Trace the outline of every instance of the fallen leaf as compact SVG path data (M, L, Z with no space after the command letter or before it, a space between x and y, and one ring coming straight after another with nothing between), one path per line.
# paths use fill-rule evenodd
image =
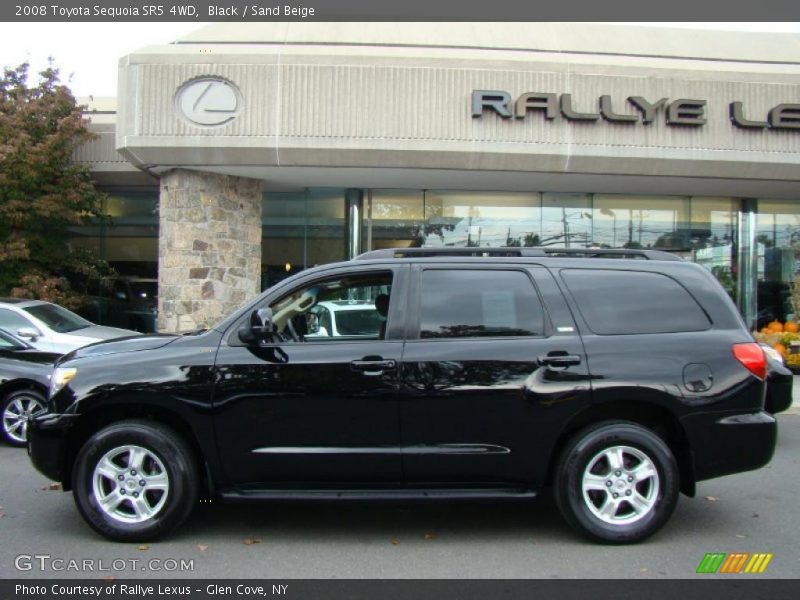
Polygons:
M423 536L425 540L432 540L437 538L437 535L434 533L425 533L424 536Z
M52 483L47 486L47 488L42 488L53 491L57 491L62 489L61 483Z
M396 538L392 538L390 541L391 544L396 546L400 544L400 541Z
M249 546L250 545L262 543L262 539L260 538L247 538L243 540L244 544Z
M640 568L640 573L646 573L650 570L647 568Z
M199 551L204 552L208 549L208 545L198 544L197 547Z
M710 502L717 502L718 500L718 498L717 497L709 496L705 496L705 500L709 501Z
M138 546L138 550L141 551L145 551L149 549L149 545L143 544Z
M754 518L758 518L759 516L759 514L757 513L753 513L752 517Z
M104 580L105 581L110 582L115 581L116 578L113 576L107 576L103 578Z

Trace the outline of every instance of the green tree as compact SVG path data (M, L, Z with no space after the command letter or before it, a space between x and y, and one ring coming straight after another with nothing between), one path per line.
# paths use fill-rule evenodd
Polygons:
M14 68L5 68L0 83L0 293L49 300L75 308L80 304L80 296L71 289L66 277L73 274L91 275L104 266L86 252L71 249L68 240L70 236L69 227L94 223L101 217L102 194L96 190L86 167L71 161L75 148L93 138L71 91L59 82L58 70L51 65L39 74L37 83L29 83L28 63Z

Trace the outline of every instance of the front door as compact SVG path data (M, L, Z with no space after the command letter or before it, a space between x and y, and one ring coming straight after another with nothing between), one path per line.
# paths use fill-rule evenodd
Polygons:
M525 486L543 479L555 426L564 421L564 411L574 410L575 401L586 400L591 392L583 347L567 309L556 305L557 316L545 309L543 291L560 301L561 295L551 275L542 267L479 268L474 265L415 267L416 325L411 326L403 357L401 412L405 472L409 484L424 486L447 485L506 485Z
M217 382L214 401L217 439L224 470L232 484L266 487L362 485L366 486L398 484L402 481L397 395L399 366L403 339L381 339L383 316L376 313L375 300L383 293L391 298L388 318L390 322L399 304L394 298L398 269L350 273L346 272L301 284L277 298L264 301L272 308L277 334L269 341L250 345L240 342L235 325L220 347L217 359ZM319 326L319 305L332 312L344 334Z

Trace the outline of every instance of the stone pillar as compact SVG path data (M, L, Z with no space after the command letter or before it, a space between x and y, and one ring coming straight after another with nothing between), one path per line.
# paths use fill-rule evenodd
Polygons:
M262 226L261 219L262 181L254 179L178 169L162 174L160 182L160 202L158 331L163 332L184 332L210 326L260 292Z

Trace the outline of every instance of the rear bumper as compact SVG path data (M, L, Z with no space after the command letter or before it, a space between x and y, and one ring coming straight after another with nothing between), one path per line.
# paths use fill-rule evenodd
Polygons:
M694 465L695 479L699 481L735 473L757 469L767 464L773 456L777 438L777 423L773 415L763 412L736 414L704 413L691 415L681 420L690 444Z
M765 405L765 410L770 413L775 414L787 410L792 404L793 373L784 366L771 368L768 375Z
M67 433L75 421L77 415L45 414L31 421L28 431L28 454L35 468L46 477L52 480L62 482L67 490L69 487L69 482L63 480L66 473L66 441Z

